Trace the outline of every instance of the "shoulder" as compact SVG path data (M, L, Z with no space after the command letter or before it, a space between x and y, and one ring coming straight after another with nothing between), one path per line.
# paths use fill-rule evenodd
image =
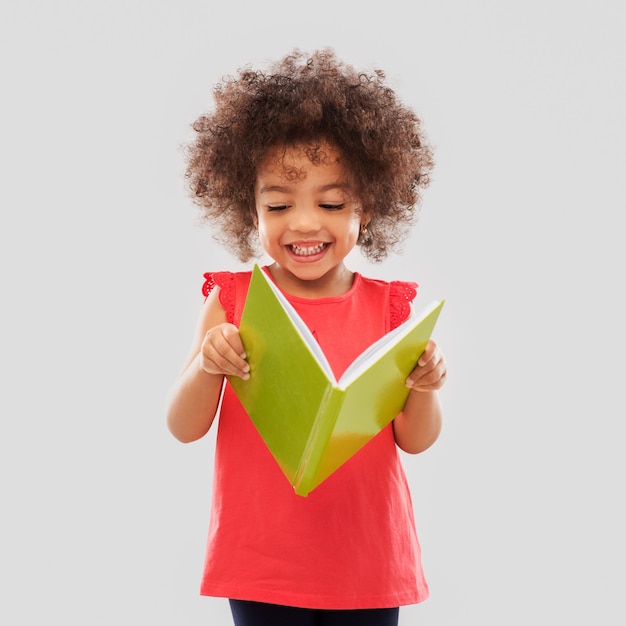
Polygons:
M390 298L398 298L404 301L409 302L413 301L417 294L418 286L417 282L403 281L388 281L366 277L359 274L359 280L361 285L364 290L374 292L385 292L389 293Z
M217 272L205 272L203 275L204 281L202 287L202 293L206 298L217 287L223 289L227 289L234 284L236 273L228 271L219 271Z
M414 282L400 281L392 281L390 284L390 319L392 328L397 327L409 317L411 313L411 304L417 294L418 284Z
M385 297L388 299L390 315L391 328L395 328L409 317L411 310L411 304L417 295L418 285L416 282L404 281L386 281L378 279L369 278L361 276L360 278L363 289L370 293L374 297L378 298Z
M226 318L228 322L233 323L236 315L237 304L242 302L245 298L251 275L251 271L239 272L219 271L217 272L207 272L203 274L204 281L202 287L202 293L207 300L212 293L213 295L213 300L217 300L226 313Z

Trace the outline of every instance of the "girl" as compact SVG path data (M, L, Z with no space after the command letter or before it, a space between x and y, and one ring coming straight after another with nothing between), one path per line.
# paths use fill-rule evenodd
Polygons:
M214 87L215 109L195 122L196 140L189 148L187 175L194 198L209 223L219 225L220 237L244 262L264 251L274 261L263 269L287 297L316 336L337 377L360 352L409 316L416 283L375 281L349 270L343 261L356 244L374 262L383 259L405 235L413 220L433 163L418 117L386 86L384 72L362 73L338 60L328 48L306 56L297 50L265 71L243 70ZM419 453L433 444L441 431L441 412L437 394L446 377L446 361L432 339L406 382L411 391L402 412L384 430L305 498L296 495L223 377L229 374L247 379L250 375L238 327L251 272L217 272L205 274L203 307L189 356L168 397L167 418L170 432L183 443L197 440L207 433L219 408L212 509L201 594L229 598L235 626L295 624L397 625L399 606L423 601L429 593L422 569L410 495L398 452Z

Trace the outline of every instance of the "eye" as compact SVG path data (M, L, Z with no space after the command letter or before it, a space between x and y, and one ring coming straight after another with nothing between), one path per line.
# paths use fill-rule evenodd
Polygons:
M343 209L345 205L344 203L337 203L339 204L331 203L326 203L318 205L323 209L331 211L335 211Z
M282 211L288 208L288 205L282 204L278 204L274 205L268 205L267 208L268 211Z

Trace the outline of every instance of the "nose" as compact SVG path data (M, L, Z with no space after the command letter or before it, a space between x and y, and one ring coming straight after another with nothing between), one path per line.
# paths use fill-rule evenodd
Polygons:
M308 205L298 205L291 211L291 218L289 226L291 230L295 232L306 233L314 232L320 229L320 215L316 207Z

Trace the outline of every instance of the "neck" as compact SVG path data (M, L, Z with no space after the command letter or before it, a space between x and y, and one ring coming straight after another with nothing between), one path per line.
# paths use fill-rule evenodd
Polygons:
M286 270L276 263L267 266L274 281L279 288L290 295L311 299L339 296L347 292L352 286L354 278L354 273L342 264L318 278L306 279L301 278Z

